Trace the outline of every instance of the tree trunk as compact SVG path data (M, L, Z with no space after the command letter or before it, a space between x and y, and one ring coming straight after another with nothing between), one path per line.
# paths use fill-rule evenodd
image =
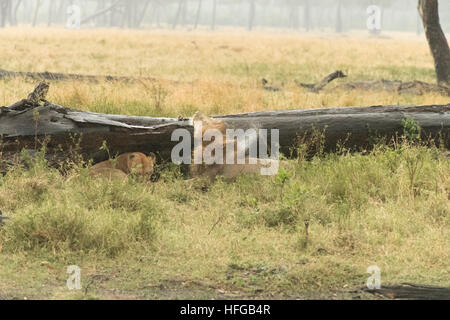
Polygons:
M212 18L211 27L212 30L215 30L216 24L216 18L217 4L217 0L213 0Z
M185 0L179 0L179 1L175 17L173 22L172 29L175 29L178 23L181 16L184 3Z
M202 6L202 0L199 0L198 3L198 5L196 15L194 26L194 29L197 29L200 19Z
M99 149L105 140L111 154L134 151L159 153L162 158L169 160L172 148L179 142L171 141L172 132L179 128L185 128L192 133L193 129L190 119L162 118L114 115L85 112L70 109L47 102L42 106L37 105L35 101L44 100L47 88L44 84L44 92L34 91L29 97L10 106L0 108L0 133L3 153L16 153L24 149L36 149L40 145L36 142L48 137L46 147L47 151L64 157L74 144L75 136L79 137L80 153L87 159L92 158L96 161L106 160L107 154ZM250 129L279 129L279 138L280 150L287 155L299 141L306 141L317 133L324 133L323 146L324 151L334 151L340 146L353 150L369 149L375 140L381 138L392 139L403 133L403 119L413 119L420 125L422 137L434 139L437 143L441 142L450 149L450 104L426 106L385 106L342 108L288 110L284 111L268 111L220 116L214 118L224 120L229 128Z
M40 6L41 5L40 0L36 0L36 4L34 12L32 26L35 27L37 23L37 18Z
M310 5L309 0L304 0L304 27L307 32L310 30Z
M138 28L140 28L146 13L149 5L150 4L150 0L147 0L144 5L141 12L138 20L136 26Z
M11 25L13 25L12 14L12 0L6 0L6 20L10 22L8 23Z
M250 32L253 28L255 13L255 0L250 0L249 17L248 25L248 29Z
M438 4L438 0L419 0L418 7L419 13L422 19L427 40L434 60L437 79L438 84L450 85L450 51L448 43L440 25L439 19Z
M291 5L287 8L290 10L289 17L289 27L290 27L295 30L298 30L299 26L299 6L297 2L298 1L293 1L289 4Z
M186 0L184 0L183 5L181 12L181 26L184 27L185 27L188 22L187 19L188 5L188 1Z
M337 33L341 33L343 32L342 17L341 10L342 4L341 0L338 1L337 9L336 26L336 31Z
M8 4L8 0L0 0L0 27L2 27L2 28L6 26L7 14Z
M48 17L48 26L50 27L53 21L53 15L55 0L50 0L49 6Z
M12 12L12 22L11 20L12 25L17 25L18 23L17 15L18 9L22 1L23 0L17 0L17 2L16 2Z

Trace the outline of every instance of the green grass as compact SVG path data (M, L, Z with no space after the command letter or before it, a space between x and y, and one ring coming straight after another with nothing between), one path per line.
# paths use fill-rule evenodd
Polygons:
M28 168L15 168L0 178L0 209L12 219L0 228L1 253L0 258L0 295L8 298L20 296L56 298L145 298L290 297L331 297L330 290L338 290L340 298L351 288L363 287L368 275L364 273L367 267L376 263L382 270L382 283L411 282L450 286L449 261L449 215L450 161L437 149L405 144L397 150L381 146L368 154L333 154L316 157L308 161L300 159L284 160L278 177L242 176L233 184L219 180L210 185L200 181L188 186L175 166L164 169L158 183L144 184L132 180L115 183L89 179L85 169L76 168L65 177L55 170L46 168L41 158L30 162ZM65 268L72 264L80 265L83 273L83 291L72 292L65 289Z
M0 177L0 210L11 219L0 227L0 298L92 299L175 298L373 298L353 291L366 285L367 267L377 264L381 269L382 284L406 282L450 286L450 223L449 219L450 161L439 149L420 146L416 125L407 119L404 124L409 142L390 148L381 145L370 152L350 154L341 149L335 154L321 154L307 161L301 152L299 158L282 161L279 175L274 177L244 176L231 183L219 180L212 184L201 181L186 183L176 166L159 166L160 181L146 184L132 180L118 183L90 179L78 163L63 175L57 170L48 168L41 154L35 160L25 157L24 165L17 165ZM0 29L1 68L16 71L46 71L100 75L151 76L160 81L86 83L78 81L51 82L48 100L67 107L94 112L148 116L191 117L197 110L209 115L268 110L345 106L447 104L449 98L433 92L418 96L393 93L335 90L333 84L320 93L312 93L298 87L295 82L313 83L339 68L350 76L338 82L384 79L435 82L434 65L425 39L409 35L392 35L391 39L349 35L344 36L255 33L230 33L99 30L65 31L56 29L19 27ZM0 80L0 105L8 105L26 97L35 85L34 81L19 79ZM68 265L79 265L82 273L82 290L74 292L66 288ZM276 93L261 90L261 77L284 89ZM314 146L303 146L299 149L306 151Z

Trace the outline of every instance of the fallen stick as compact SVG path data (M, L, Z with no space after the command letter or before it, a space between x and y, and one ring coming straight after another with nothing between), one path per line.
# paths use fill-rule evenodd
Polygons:
M446 287L441 287L435 286L412 284L408 283L404 283L400 285L385 285L378 289L370 290L366 288L363 290L373 294L377 294L392 299L403 299L426 300L450 300L450 288Z
M323 89L326 85L336 79L341 78L348 77L342 71L338 70L328 75L319 82L315 84L309 84L299 83L299 86L306 88L313 92L318 92Z

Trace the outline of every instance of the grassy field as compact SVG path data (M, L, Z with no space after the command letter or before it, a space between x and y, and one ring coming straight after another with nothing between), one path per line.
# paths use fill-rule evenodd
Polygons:
M112 183L88 178L86 169L76 164L67 177L47 167L41 157L27 160L27 167L17 166L0 178L0 210L11 219L0 228L0 298L55 299L261 298L373 298L369 294L353 291L365 286L368 266L377 265L381 270L382 284L407 282L450 286L450 161L438 148L426 148L417 143L404 142L395 149L380 146L368 154L322 154L308 161L302 158L283 161L278 175L271 177L241 176L234 184L219 180L205 188L202 181L187 185L177 167L163 168L159 182L145 184L132 180ZM158 78L158 82L140 81L133 83L86 83L71 81L51 84L48 100L69 107L97 112L155 116L190 116L199 109L209 115L261 110L392 104L449 104L449 98L436 94L417 96L382 92L340 91L330 88L316 95L296 87L295 81L314 82L338 68L349 74L348 81L386 79L435 81L432 59L424 39L413 36L393 34L383 38L369 38L361 34L341 36L319 34L201 33L150 31L79 31L11 28L0 30L0 68L15 71L46 71L103 75L148 76ZM0 105L7 105L25 97L35 85L33 81L0 80ZM66 269L70 264L81 267L82 290L68 291ZM263 77L284 88L280 93L261 90L260 81Z

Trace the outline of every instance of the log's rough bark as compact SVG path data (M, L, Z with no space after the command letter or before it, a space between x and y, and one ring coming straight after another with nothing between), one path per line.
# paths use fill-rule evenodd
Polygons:
M17 153L24 149L36 149L40 142L47 136L46 151L64 157L73 147L74 143L78 138L80 154L87 159L93 158L94 162L106 160L109 155L100 148L105 141L111 154L130 152L159 153L162 159L170 159L171 150L179 141L171 141L172 132L181 127L193 132L192 121L188 118L163 118L114 115L86 112L70 109L48 102L42 94L47 88L41 85L36 88L37 92L25 99L8 107L0 107L0 153ZM378 137L391 138L403 134L403 119L413 119L420 125L422 136L442 143L450 149L450 104L425 106L386 106L268 111L219 116L214 118L224 120L229 128L250 129L279 129L279 142L281 151L288 154L297 142L309 137L318 131L324 132L324 151L334 151L338 145L354 150L368 149Z
M418 10L423 22L426 37L434 60L437 79L438 84L450 86L450 49L444 33L440 25L438 7L438 0L419 0L418 5Z
M412 284L408 283L405 283L400 285L395 285L383 286L379 289L369 290L366 288L363 290L373 294L380 295L392 299L403 299L426 300L450 300L450 288L446 287L442 287L425 285Z

